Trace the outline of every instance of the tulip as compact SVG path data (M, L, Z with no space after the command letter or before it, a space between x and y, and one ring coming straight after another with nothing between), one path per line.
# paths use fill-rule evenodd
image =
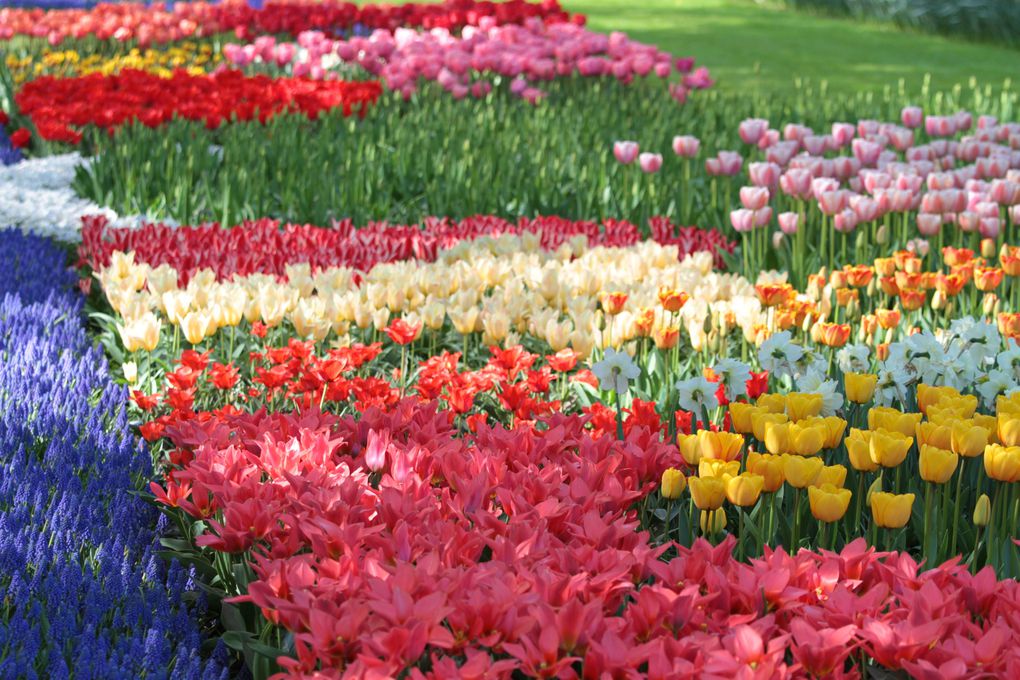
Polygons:
M787 434L788 438L786 453L794 453L801 456L812 456L821 451L825 444L828 433L828 428L824 422L811 422L803 421L799 423L791 423L786 426L788 430Z
M872 459L870 451L871 431L852 428L849 435L845 441L850 462L852 467L857 470L863 472L870 472L875 470L880 466Z
M903 108L901 112L901 120L904 126L908 128L918 128L922 126L923 120L923 110L919 107L909 106Z
M123 363L122 367L122 371L125 379L128 384L132 384L136 383L138 378L137 369L137 364L133 361Z
M883 467L890 468L900 465L905 459L913 443L913 438L898 432L879 429L872 432L870 439L870 454L873 461Z
M1007 447L997 444L991 444L985 447L984 456L984 463L986 474L992 479L1003 482L1013 482L1020 481L1020 446L1013 446Z
M762 476L763 480L763 490L770 493L777 491L781 487L785 480L783 473L783 466L781 457L769 454L760 454L752 452L748 454L746 463L747 471Z
M752 417L754 413L759 412L758 407L742 402L731 402L729 405L729 411L732 427L735 432L746 435L753 433L752 422Z
M698 442L698 438L696 434L685 434L681 433L677 435L677 443L681 456L688 465L693 466L698 466L701 460L701 449Z
M981 494L976 503L972 519L975 526L979 527L983 527L987 526L990 520L991 510L991 505L990 500L987 494Z
M759 396L756 402L756 406L766 412L776 414L782 414L786 413L786 395L770 393L766 393Z
M715 432L708 430L700 430L697 434L699 447L703 459L712 459L726 461L733 461L739 459L744 440L742 435L723 431Z
M613 146L613 152L616 160L622 164L627 165L633 163L638 156L639 152L639 146L637 142L629 141L616 141Z
M672 143L672 147L676 156L684 158L693 158L697 156L700 148L700 142L696 137L690 136L675 136Z
M725 476L734 476L740 473L740 461L726 461L711 459L703 459L699 462L698 471L699 476L703 478L722 478Z
M892 529L903 528L909 520L915 496L913 493L903 494L895 494L883 492L875 492L871 495L870 502L874 520L877 526Z
M722 479L714 477L705 478L697 477L691 477L689 481L689 487L695 505L698 509L714 511L722 506L726 497L726 485Z
M123 325L118 325L118 332L127 352L135 352L141 350L152 352L158 345L161 327L161 323L153 313L147 312L139 318L127 322Z
M796 422L804 419L819 416L823 407L823 398L821 394L805 393L799 393L793 392L786 395L786 412L788 417L791 421Z
M668 468L663 472L661 481L660 490L661 495L665 498L673 500L679 498L686 487L687 483L686 478L680 469L672 468Z
M802 489L814 483L824 466L824 462L819 457L806 457L794 455L782 454L783 475L785 479L792 487Z
M654 174L660 169L663 161L663 158L661 154L646 152L644 152L639 155L639 164L642 171L647 174Z
M833 465L829 466L824 466L819 473L814 484L821 486L827 484L837 487L843 487L845 483L847 474L847 468L842 465Z
M762 442L766 441L767 429L770 424L785 424L788 420L785 414L776 414L764 412L759 409L754 412L751 417L752 425L752 432L755 438Z
M925 481L937 484L944 484L950 479L955 471L960 458L954 453L931 445L921 445L919 463L920 476Z
M769 124L767 120L761 119L746 119L738 125L738 133L742 141L746 144L752 145L757 144L768 129Z
M741 507L751 507L758 501L764 485L764 476L749 472L744 472L739 475L724 477L726 496L731 504Z
M830 416L821 419L821 423L825 426L826 433L823 448L832 449L838 447L843 440L843 436L847 426L847 421L841 418L834 416Z
M983 454L985 447L989 442L990 431L975 424L971 421L956 420L951 427L951 450L961 457L970 458Z
M868 417L869 428L873 430L879 429L897 432L907 436L912 436L915 432L916 424L921 421L923 414L919 413L903 413L895 409L884 407L876 407L869 410Z
M1020 416L1013 414L1000 414L997 419L997 431L999 442L1005 446L1020 446Z
M725 512L709 511L701 511L699 522L702 533L708 535L719 533L725 529L727 521Z
M851 402L859 404L864 404L868 403L872 400L877 384L878 375L874 374L851 373L844 374L846 397Z
M915 437L919 447L925 445L933 446L942 449L947 450L951 449L952 431L951 427L947 425L931 422L922 422L915 425Z
M786 212L778 214L778 221L781 232L787 235L797 234L799 221L799 214L792 212Z
M829 523L839 521L846 514L852 495L850 490L841 488L831 484L826 483L818 485L812 485L808 487L808 494L811 513L818 521Z

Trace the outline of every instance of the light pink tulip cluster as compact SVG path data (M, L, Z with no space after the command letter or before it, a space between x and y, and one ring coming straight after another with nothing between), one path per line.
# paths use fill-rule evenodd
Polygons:
M991 115L978 117L976 130L971 112L962 111L950 116L926 116L919 107L906 107L901 114L902 125L872 120L860 120L856 124L837 122L823 135L801 124L787 124L781 132L762 119L746 119L737 130L743 143L756 147L763 160L746 164L750 185L740 189L741 207L731 212L731 223L739 233L767 225L773 213L768 204L780 194L796 201L813 202L838 232L851 233L861 224L871 223L891 213L917 213L914 223L922 237L937 236L945 225L956 224L963 232L978 232L987 239L999 236L1004 218L1015 224L1020 216L1020 123L1001 123ZM705 162L708 175L739 175L743 158L724 150ZM802 218L795 212L778 214L779 229L786 234L797 233Z
M680 102L685 101L690 90L709 88L713 82L704 68L694 69L692 58L677 59L653 46L631 40L623 33L600 34L571 23L543 23L539 18L520 25L497 25L495 21L483 17L477 26L466 26L458 36L443 28L424 32L401 27L393 31L378 29L369 36L335 41L317 30L300 34L296 43L279 43L267 35L247 45L228 44L223 51L228 63L242 68L256 62L289 69L295 76L318 78L340 77L336 67L355 65L383 81L388 88L410 98L421 80L437 82L455 98L484 97L492 90L494 76L510 81L509 91L535 104L546 95L538 84L565 77L612 77L625 84L638 78L652 75L664 79L679 71L683 79L672 86L671 95Z

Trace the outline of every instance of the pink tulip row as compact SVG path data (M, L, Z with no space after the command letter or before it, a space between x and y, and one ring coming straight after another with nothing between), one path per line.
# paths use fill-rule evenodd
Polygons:
M962 111L952 116L924 116L918 107L907 107L901 114L902 125L871 120L833 124L828 134L819 134L804 125L790 123L781 132L762 119L747 119L739 124L738 137L753 149L746 159L740 152L723 150L704 161L708 176L739 176L746 167L749 184L739 191L741 207L731 212L731 224L739 233L766 227L773 221L773 199L783 194L789 207L812 202L838 232L851 233L861 224L876 222L891 213L917 213L916 226L923 237L938 235L943 225L956 224L963 232L979 232L983 237L994 238L1001 232L1004 218L1011 223L1020 223L1020 123L1001 123L992 116L979 116L975 130L972 113ZM612 153L622 165L637 161L645 173L656 173L664 163L661 154L641 153L637 141L616 141ZM679 135L672 143L675 155L686 160L697 156L700 148L697 138ZM795 234L801 218L797 212L784 212L776 218L782 233Z
M296 42L278 42L270 36L263 36L246 45L228 44L222 49L229 64L240 67L262 64L282 68L295 75L316 78L338 78L337 67L356 66L383 80L388 88L410 98L422 80L436 82L455 98L484 97L492 90L494 76L510 80L510 92L534 103L546 96L538 84L562 77L612 77L624 83L650 75L665 79L676 71L684 76L670 91L681 104L690 90L708 88L713 84L705 68L693 69L693 58L678 59L654 46L640 43L617 31L609 35L595 33L573 23L546 23L536 18L519 25L501 25L483 18L476 27L468 25L458 36L443 28L422 32L411 29L376 30L369 36L336 41L319 31L302 32Z

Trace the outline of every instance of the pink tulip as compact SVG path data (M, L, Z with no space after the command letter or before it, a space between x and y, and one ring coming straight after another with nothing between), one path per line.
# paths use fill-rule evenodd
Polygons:
M754 226L758 228L766 227L769 223L771 219L773 211L771 207L764 207L753 212L753 218Z
M800 141L806 136L813 134L812 129L801 124L789 123L783 128L783 139L790 141Z
M777 187L781 170L778 164L772 163L750 163L748 167L749 177L752 183L757 186L773 188Z
M942 218L940 214L919 213L917 216L917 224L919 232L925 236L933 236L938 234L940 230L942 222Z
M778 130L768 128L759 140L757 144L758 148L764 150L770 150L776 146L780 141L780 134Z
M982 218L992 218L990 217L998 218L1000 215L1000 208L998 204L992 201L983 201L977 203L975 206L975 210Z
M917 128L921 127L923 120L923 110L919 107L909 106L902 109L901 114L901 120L904 126L908 128Z
M837 179L844 181L849 180L850 178L858 175L861 169L861 163L857 158L851 157L841 156L832 160L833 174Z
M854 156L865 166L873 166L877 163L879 156L882 151L882 146L877 143L858 138L853 140L851 146Z
M825 153L827 144L827 138L823 136L813 135L809 135L804 137L801 141L805 150L811 155L815 156L819 156Z
M657 153L644 152L639 155L639 164L642 171L648 174L654 174L660 169L663 161L662 155Z
M812 197L811 186L812 177L810 171L802 169L789 169L780 178L780 188L786 195L801 199L806 199Z
M914 193L919 192L924 181L922 177L918 175L912 175L902 174L897 176L893 186L900 190L905 190Z
M1020 224L1020 204L1014 205L1009 208L1008 211L1010 222L1014 225Z
M835 142L838 147L843 147L849 144L855 135L856 130L855 126L849 123L833 123L831 130L831 134Z
M1001 229L1001 220L997 217L985 217L980 220L979 231L982 237L994 239L998 237Z
M670 84L669 91L670 95L678 104L683 105L687 100L689 92L688 88L678 83Z
M924 239L919 238L913 239L907 242L906 249L922 257L926 256L930 250L930 245L928 241Z
M369 431L365 451L365 462L367 467L374 472L378 472L382 470L385 465L387 453L391 442L391 435L389 430L378 431L373 429Z
M978 119L978 129L981 130L992 129L996 127L998 123L998 119L994 116L988 115L981 115Z
M750 232L754 228L755 220L755 215L754 211L746 209L737 209L730 212L730 220L733 227L737 232L744 233Z
M859 222L870 222L878 218L879 214L879 203L875 200L866 196L857 195L853 196L849 199L849 206L854 212Z
M974 212L966 211L957 214L957 224L962 231L970 233L976 232L980 226L981 216Z
M763 208L768 204L770 197L770 193L769 189L765 187L750 186L740 187L739 194L740 200L744 208L752 210L759 210Z
M761 119L755 119L746 119L739 124L738 129L738 134L743 142L750 145L757 144L768 128L769 124L767 120Z
M964 132L970 130L973 124L973 118L971 113L967 111L960 111L952 116L954 127L957 132Z
M951 118L940 116L929 116L925 117L925 128L927 135L935 137L946 137L951 136L956 133L954 122Z
M851 209L844 209L834 215L833 225L836 230L842 233L850 233L855 229L858 223L856 215Z
M893 146L898 151L903 152L914 145L914 134L912 130L902 129L899 129L890 131L889 138Z
M677 136L673 137L672 148L677 156L685 158L693 158L697 156L700 148L700 141L695 137L687 135Z
M799 218L799 214L792 212L786 212L778 214L778 220L779 226L782 232L788 235L792 235L798 232Z
M829 216L835 215L847 208L848 202L848 198L845 191L840 190L836 190L822 193L818 195L818 204L822 213Z
M817 199L824 193L833 192L839 190L839 182L833 178L827 177L818 177L811 180L811 191L813 196Z
M730 151L719 151L716 159L710 159L706 160L706 173L711 174L729 176L734 176L740 173L743 165L743 159L739 153Z
M613 146L613 152L616 160L622 164L627 165L633 163L639 154L639 146L637 142L629 141L616 141Z

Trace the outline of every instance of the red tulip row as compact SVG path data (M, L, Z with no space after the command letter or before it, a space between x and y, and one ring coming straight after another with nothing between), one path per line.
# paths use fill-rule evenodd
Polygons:
M401 5L370 4L362 5L335 0L270 0L257 10L244 0L229 0L220 3L180 2L169 9L137 3L101 3L90 9L43 10L39 9L0 9L0 39L9 39L16 35L44 37L53 45L67 38L95 37L104 40L137 40L141 46L231 32L243 39L262 34L288 34L294 37L305 30L346 31L354 29L369 30L380 28L392 30L401 27L442 28L457 30L486 18L501 24L518 23L533 17L551 22L568 21L583 23L583 15L570 15L554 0L532 3L521 0L498 2L467 0L449 0L438 3L408 3Z
M265 75L247 76L238 71L224 71L208 75L191 75L181 69L168 79L143 71L125 70L115 75L95 74L69 78L41 77L25 84L14 98L21 114L30 118L44 139L76 144L82 140L81 127L96 126L111 132L135 119L148 127L158 127L175 118L204 121L207 127L214 128L233 119L265 121L282 112L299 112L313 119L325 111L340 109L346 117L355 113L362 116L381 94L381 85L375 81L321 81L299 78L271 78Z
M539 234L543 248L553 250L575 236L586 236L589 245L630 246L643 239L638 227L626 221L574 221L557 217L521 218L514 223L495 216L475 216L456 221L444 218L426 218L421 225L390 225L381 221L357 229L350 220L343 220L330 228L291 224L282 225L276 220L262 219L222 230L217 224L191 227L172 227L161 224L147 224L138 229L111 228L103 217L84 218L80 262L96 270L108 265L114 251L135 252L135 261L155 266L166 263L177 269L183 286L196 270L208 267L221 279L258 272L283 275L288 264L309 263L313 270L333 266L347 266L366 271L376 264L414 258L433 261L440 250L466 240L486 236L529 233ZM718 268L723 268L722 253L731 253L735 245L717 231L675 225L667 218L653 218L649 223L650 236L660 243L677 245L680 257L699 251L714 252Z

